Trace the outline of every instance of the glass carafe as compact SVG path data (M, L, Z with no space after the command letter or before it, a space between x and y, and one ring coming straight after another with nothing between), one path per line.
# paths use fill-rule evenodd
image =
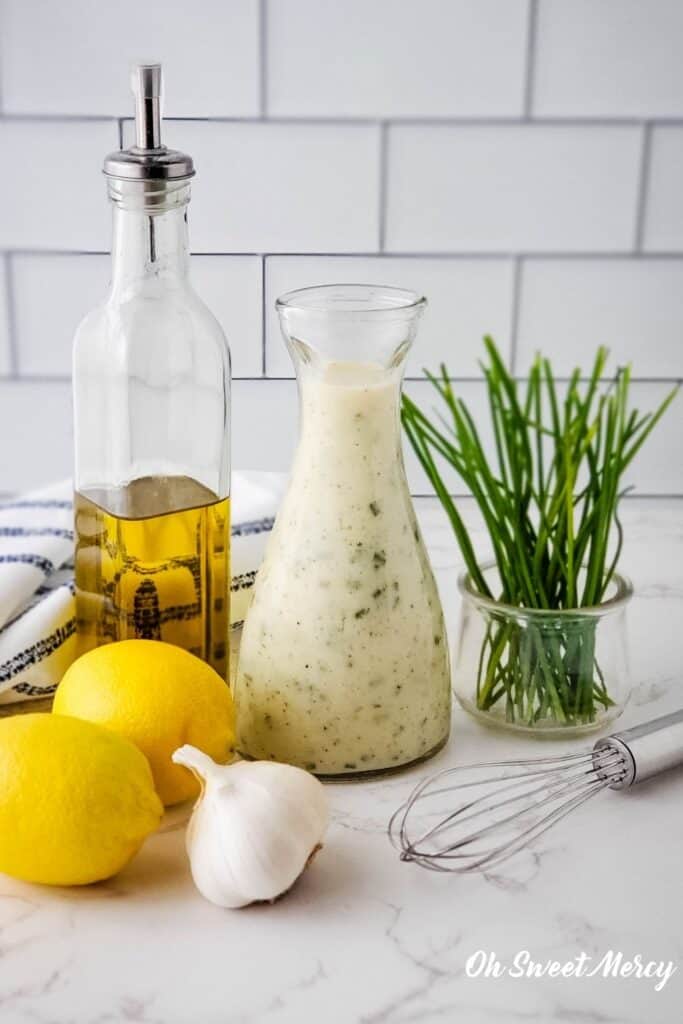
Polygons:
M228 680L230 492L229 437L230 366L228 345L221 327L189 284L187 214L193 165L190 156L162 147L159 137L160 67L144 65L134 72L138 114L136 146L109 155L104 162L114 219L111 290L104 303L87 315L77 330L74 345L73 376L75 420L75 573L78 634L80 651L111 641L134 638L163 640L184 647L213 665Z
M257 581L244 626L236 682L238 746L244 756L290 762L323 776L358 776L395 769L430 756L443 745L449 735L451 700L448 647L440 601L407 486L401 448L399 406L404 362L426 300L394 287L326 286L290 293L277 301L282 329L297 372L300 401L300 436L289 483Z

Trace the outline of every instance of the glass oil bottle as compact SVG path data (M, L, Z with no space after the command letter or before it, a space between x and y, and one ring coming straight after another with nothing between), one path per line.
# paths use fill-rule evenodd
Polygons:
M194 167L190 156L163 147L160 136L161 66L145 64L132 72L136 101L136 146L108 155L103 163L114 214L112 287L105 302L86 316L75 334L73 365L75 432L75 571L79 651L107 642L131 638L155 639L177 644L209 662L227 680L230 575L229 450L230 356L223 330L190 285L188 271L187 209Z

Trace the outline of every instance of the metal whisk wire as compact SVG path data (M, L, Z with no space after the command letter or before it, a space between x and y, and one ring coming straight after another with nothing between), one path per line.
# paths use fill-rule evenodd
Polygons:
M420 782L390 820L389 835L402 860L414 862L433 871L463 873L492 868L526 846L577 807L620 779L626 771L626 762L622 753L611 746L601 750L527 760L492 762L447 769ZM437 821L414 836L414 819L429 801L476 787L484 791L449 811L437 813ZM496 774L467 780L466 773L496 768ZM485 821L479 828L466 825L477 819ZM442 785L454 776L463 777L463 781Z

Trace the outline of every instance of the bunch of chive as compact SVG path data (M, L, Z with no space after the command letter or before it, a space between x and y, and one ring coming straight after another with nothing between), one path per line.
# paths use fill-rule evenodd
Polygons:
M484 338L487 360L483 363L494 442L494 456L489 459L468 406L457 396L444 364L439 375L426 374L446 407L436 423L404 394L401 418L408 438L450 520L473 587L486 598L523 608L563 611L600 605L617 568L623 536L618 514L622 476L673 399L677 388L670 392L655 411L643 414L629 405L630 367L619 368L611 381L603 382L608 351L599 347L588 379L576 368L561 394L549 361L539 355L534 360L525 385L511 375L491 338ZM559 632L552 644L518 634L513 623L500 621L488 625L479 663L476 707L484 712L504 700L506 719L532 725L541 718L569 725L594 721L598 708L612 705L594 654L594 630ZM442 472L444 464L453 468L472 494L483 518L493 550L500 588L494 595Z

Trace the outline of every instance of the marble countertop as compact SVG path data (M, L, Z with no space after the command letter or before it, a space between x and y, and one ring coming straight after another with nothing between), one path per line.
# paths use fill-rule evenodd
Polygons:
M0 1021L4 1024L105 1024L122 1021L140 1024L398 1024L417 1022L605 1024L673 1024L680 1021L683 992L682 870L683 828L683 777L678 772L625 793L607 791L540 839L533 851L483 877L439 875L399 862L386 837L387 817L425 771L467 761L538 754L539 744L483 729L456 707L450 745L428 766L375 783L338 785L328 789L334 815L325 847L293 892L279 903L230 913L207 904L193 888L184 851L182 822L172 817L125 871L112 881L82 890L59 890L27 886L0 876ZM627 726L683 705L683 529L681 500L630 499L623 510L627 541L621 565L637 586L629 623L633 676L638 683L620 725ZM680 968L658 993L653 979L602 977L560 978L468 977L465 964L478 950L494 953L503 965L525 949L536 962L567 962L585 952L595 965L609 950L648 961L673 961ZM438 503L422 498L417 504L452 634L457 616L456 576L461 561Z

